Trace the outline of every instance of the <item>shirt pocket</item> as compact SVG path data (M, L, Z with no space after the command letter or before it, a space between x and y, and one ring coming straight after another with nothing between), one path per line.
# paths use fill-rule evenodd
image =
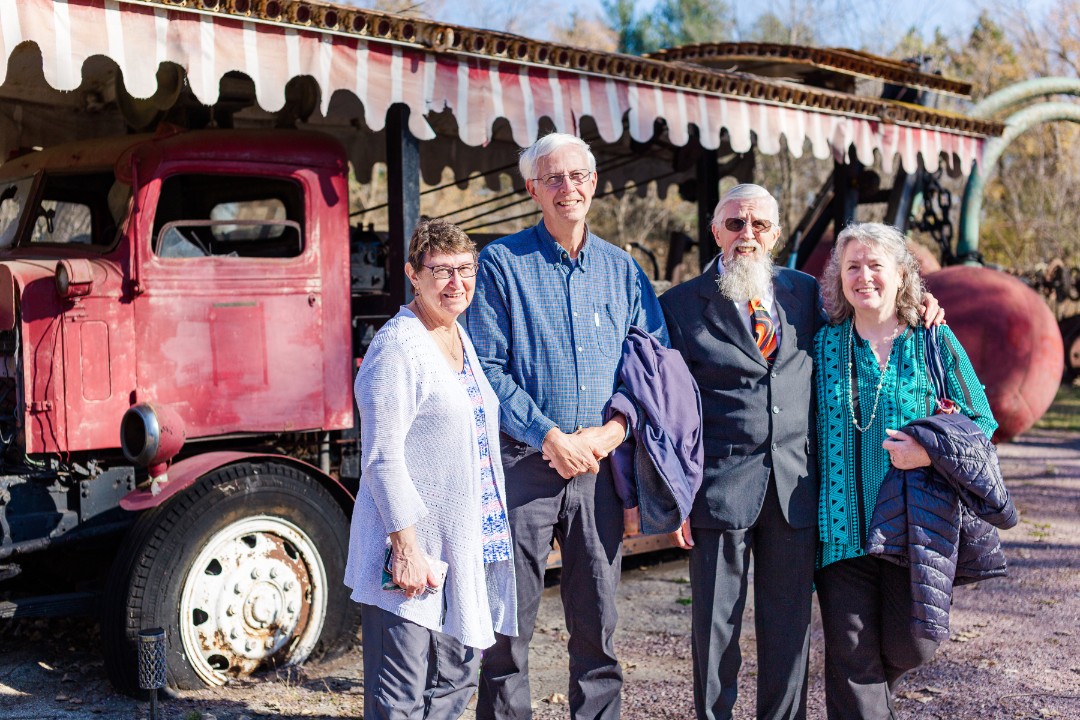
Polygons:
M600 354L609 357L617 357L621 355L623 343L628 331L627 320L628 313L625 305L611 302L605 303L596 303L591 321L595 330L596 341Z

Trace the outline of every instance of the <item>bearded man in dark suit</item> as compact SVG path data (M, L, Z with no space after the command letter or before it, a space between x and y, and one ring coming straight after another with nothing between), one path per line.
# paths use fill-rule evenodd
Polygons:
M812 356L814 333L826 322L817 282L810 274L774 267L770 255L781 233L776 200L761 186L742 184L724 193L714 213L712 232L722 254L698 277L670 290L660 298L673 346L683 355L700 388L703 414L704 478L687 522L672 537L679 546L690 549L695 710L699 720L723 720L732 716L741 661L739 638L747 594L749 557L754 556L754 592L758 658L756 718L806 718L807 673L813 576L816 560L818 484L811 419L813 403Z

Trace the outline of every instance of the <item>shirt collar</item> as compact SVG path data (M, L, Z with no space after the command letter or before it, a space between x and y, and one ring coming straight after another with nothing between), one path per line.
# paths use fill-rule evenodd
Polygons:
M565 250L554 238L547 229L542 218L536 226L539 248L545 259L553 264L560 264L565 263L570 265L574 264ZM586 223L585 230L585 240L577 258L577 266L584 271L587 266L587 258L591 256L590 246L594 238Z

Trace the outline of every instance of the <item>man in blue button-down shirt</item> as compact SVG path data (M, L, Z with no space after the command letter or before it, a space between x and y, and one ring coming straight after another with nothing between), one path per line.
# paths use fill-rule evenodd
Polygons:
M570 672L569 702L572 719L619 718L622 677L612 642L616 621L615 594L620 574L623 507L615 492L607 456L626 436L626 422L620 417L602 425L602 409L615 390L622 343L631 324L646 329L667 345L667 333L659 303L646 276L630 255L587 231L586 218L597 183L595 160L586 143L571 134L550 134L523 151L519 165L529 193L540 206L544 217L536 226L490 244L481 252L474 300L467 314L468 330L501 405L502 453L518 590L518 638L500 636L484 654L477 711L478 720L531 718L528 651L543 586L543 576L553 537L562 550L561 588L569 637Z

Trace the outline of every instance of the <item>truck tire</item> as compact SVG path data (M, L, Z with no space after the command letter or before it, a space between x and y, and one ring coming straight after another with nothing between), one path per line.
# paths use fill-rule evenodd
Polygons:
M137 642L139 630L159 627L165 630L167 651L167 685L173 689L191 689L222 684L260 669L289 665L336 654L354 645L359 627L359 605L352 602L342 580L348 551L348 519L340 506L320 483L292 466L271 463L255 464L242 463L216 470L136 521L112 567L104 598L102 628L104 654L109 680L122 692L138 694Z

